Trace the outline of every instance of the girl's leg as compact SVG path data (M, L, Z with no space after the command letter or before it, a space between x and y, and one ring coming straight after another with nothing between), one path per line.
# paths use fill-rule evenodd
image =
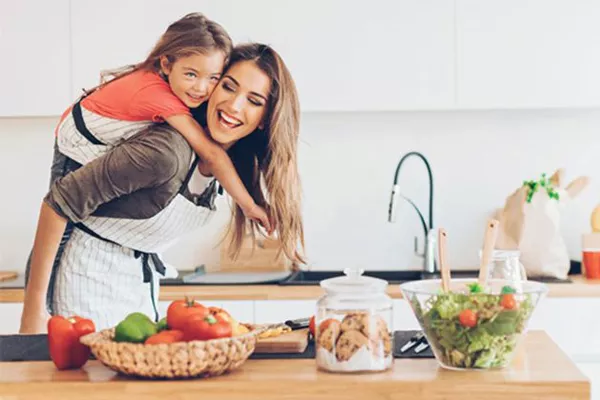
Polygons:
M56 142L55 140L54 149L54 154L51 167L50 182L50 187L58 179L79 168L81 165L60 153ZM48 311L51 315L54 314L52 307L53 292L56 278L56 271L65 246L68 241L73 230L73 225L68 221L62 238L57 253L50 278L47 296L47 307ZM29 278L31 260L31 251L26 264L25 277L25 284L26 286Z

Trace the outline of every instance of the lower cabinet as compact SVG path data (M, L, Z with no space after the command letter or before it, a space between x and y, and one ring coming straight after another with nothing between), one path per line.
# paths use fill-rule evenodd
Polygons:
M23 303L0 303L0 335L9 334L14 334L18 333L20 325L21 315L23 308Z
M284 301L254 301L254 308L255 312L254 317L254 323L277 323L292 319L305 318L314 315L316 311L316 300L288 300Z

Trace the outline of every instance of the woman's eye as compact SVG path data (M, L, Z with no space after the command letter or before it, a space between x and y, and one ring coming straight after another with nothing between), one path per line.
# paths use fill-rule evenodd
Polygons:
M192 72L189 72L185 73L186 76L191 78L195 78L196 76L196 74Z
M262 102L253 98L249 98L250 103L256 106L261 106L263 105Z
M223 86L223 87L226 91L233 92L234 90L234 89L229 83L225 82L224 82L222 86Z

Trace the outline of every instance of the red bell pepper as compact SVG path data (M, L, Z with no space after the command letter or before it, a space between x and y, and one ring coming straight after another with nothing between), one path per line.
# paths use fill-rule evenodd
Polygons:
M47 322L49 351L51 358L58 370L75 369L82 367L87 361L90 355L90 349L86 346L80 343L79 338L84 335L95 332L95 326L93 321L75 316L67 318L60 316L53 316Z

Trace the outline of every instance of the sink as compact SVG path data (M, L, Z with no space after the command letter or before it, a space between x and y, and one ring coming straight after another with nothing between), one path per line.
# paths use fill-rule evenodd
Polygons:
M385 280L392 284L399 284L405 282L424 279L440 279L439 274L431 274L416 270L409 271L405 270L365 270L363 275L377 278ZM321 280L327 279L344 275L343 271L336 270L334 271L323 270L307 271L301 270L293 273L287 278L280 281L278 285L288 286L319 285ZM456 270L451 272L452 278L460 279L463 278L474 278L478 276L478 270ZM565 280L561 279L545 277L530 277L529 280L548 283L573 283L569 278Z
M327 279L344 275L343 271L338 270L326 271L328 270L306 271L301 270L293 273L286 279L282 280L278 285L318 285L321 280ZM377 278L385 280L393 284L422 279L422 272L420 271L378 270L365 270L363 275Z

